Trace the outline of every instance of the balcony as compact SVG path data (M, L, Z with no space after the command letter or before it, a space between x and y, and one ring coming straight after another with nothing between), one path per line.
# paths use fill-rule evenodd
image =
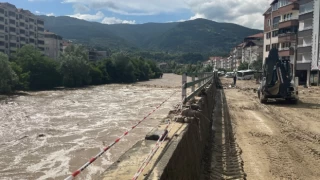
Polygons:
M18 49L14 46L10 46L10 50L15 51Z
M274 10L275 14L277 13L282 14L284 14L286 12L288 12L294 10L299 10L299 4L295 2L291 2L286 5L279 8L275 11Z
M312 25L308 25L308 26L301 27L300 26L299 31L304 31L308 30L313 29L313 26Z
M288 27L297 26L299 25L299 20L297 19L289 19L291 20L287 20L279 22L279 29Z
M291 42L296 41L296 33L285 33L283 34L279 34L278 37L278 41L279 43L286 42Z
M315 10L311 9L307 9L309 10L304 10L299 12L299 15L302 15L313 12Z
M298 47L299 48L303 47L307 47L312 46L312 43L307 43L303 44L299 44Z
M16 32L14 31L9 31L9 34L12 35L16 35Z
M279 49L279 56L281 56L281 57L294 55L294 48L290 47L286 47Z
M16 29L16 24L14 23L9 23L9 27L15 27Z
M312 51L312 46L304 46L298 45L298 50L297 48L298 54L311 53Z
M15 39L10 39L11 44L12 43L16 43L18 41Z
M9 17L8 15L9 19L16 20L16 16L13 16L9 15Z

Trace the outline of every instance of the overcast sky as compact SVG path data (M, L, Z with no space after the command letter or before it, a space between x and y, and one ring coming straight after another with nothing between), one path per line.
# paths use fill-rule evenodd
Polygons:
M10 3L14 4L18 8L27 9L36 14L41 14L57 16L65 15L90 21L95 21L107 24L127 23L134 24L139 24L149 22L172 22L181 21L198 18L204 18L220 22L230 22L242 25L247 27L261 29L263 28L263 14L270 4L270 0L9 0Z

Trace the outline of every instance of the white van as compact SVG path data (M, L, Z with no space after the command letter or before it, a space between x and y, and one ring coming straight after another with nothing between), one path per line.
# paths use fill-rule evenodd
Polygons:
M237 79L240 80L247 80L254 79L254 75L255 71L251 70L240 70L242 71L237 71Z

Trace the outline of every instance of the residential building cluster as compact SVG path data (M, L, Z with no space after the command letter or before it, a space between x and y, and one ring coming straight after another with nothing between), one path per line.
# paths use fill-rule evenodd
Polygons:
M16 8L13 4L7 3L0 3L0 51L10 56L18 51L17 50L25 45L30 45L36 48L45 55L53 59L57 60L61 53L63 53L66 47L72 44L72 42L64 40L62 37L56 34L45 29L44 24L44 20L27 10L21 9ZM97 51L92 48L88 49L88 54L89 60L95 61L103 58L107 56L107 51Z
M299 84L304 85L319 84L319 78L320 60L319 51L319 6L320 8L319 0L274 0L268 9L264 14L264 41L263 58L265 62L271 48L278 48L280 58L286 60L290 60L291 64L291 68L294 68L294 62L296 62L295 72L295 76L299 78Z
M259 60L257 59L262 59L263 55L263 38L264 34L263 33L259 33L251 36L245 37L242 43L237 45L230 51L230 55L227 57L210 57L210 59L204 63L205 66L212 65L215 70L221 69L225 69L231 71L236 71L240 65L242 63L246 62L249 64L248 68L250 68L250 66L253 62Z

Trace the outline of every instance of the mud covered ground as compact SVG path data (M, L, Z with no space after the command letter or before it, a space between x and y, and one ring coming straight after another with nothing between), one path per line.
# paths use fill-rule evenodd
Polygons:
M214 134L210 148L211 152L206 161L210 162L204 179L240 179L259 180L282 179L305 179L312 180L320 179L320 87L315 87L307 88L299 87L299 91L300 99L297 105L289 104L282 102L270 102L266 104L260 104L255 91L259 85L252 81L237 81L237 88L230 88L233 79L221 78L221 82L222 88L218 91L216 99L217 103L214 113L215 117L213 125Z

